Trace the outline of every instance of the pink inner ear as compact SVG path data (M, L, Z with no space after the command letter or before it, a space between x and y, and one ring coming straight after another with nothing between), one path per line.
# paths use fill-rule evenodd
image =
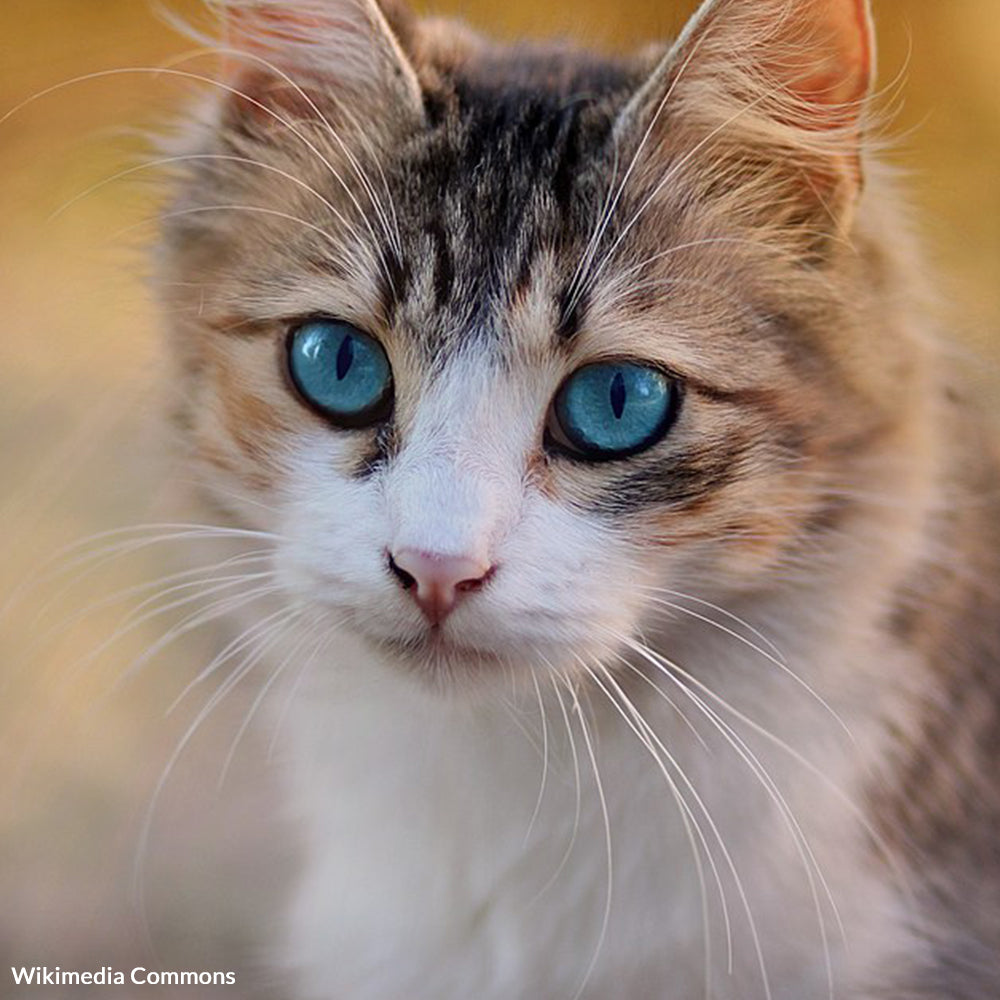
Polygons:
M810 103L832 107L856 104L864 99L870 89L872 69L872 39L867 0L805 0L802 13L789 15L792 38L788 40L790 54L776 61L771 67L776 77L785 81L789 90Z

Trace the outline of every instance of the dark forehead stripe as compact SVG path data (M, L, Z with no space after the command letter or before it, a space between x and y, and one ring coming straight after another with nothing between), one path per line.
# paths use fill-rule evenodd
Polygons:
M533 271L540 248L540 244L536 236L532 235L525 241L525 245L521 253L520 260L511 291L511 301L527 293L532 281Z
M405 253L402 258L390 249L384 256L384 266L380 269L377 280L379 302L383 313L383 319L387 324L391 323L401 303L405 298L412 276L412 268Z
M434 272L433 281L436 307L443 308L450 298L455 278L455 265L445 224L441 216L434 215L427 226L427 234L431 241L434 259Z
M540 250L563 248L572 267L575 249L589 234L607 175L601 157L607 153L614 112L635 82L619 64L531 48L451 71L441 86L426 95L428 130L406 152L399 185L414 268L428 268L435 309L469 317L526 289ZM570 311L563 333L568 336L579 320L579 312ZM455 329L448 317L427 327Z

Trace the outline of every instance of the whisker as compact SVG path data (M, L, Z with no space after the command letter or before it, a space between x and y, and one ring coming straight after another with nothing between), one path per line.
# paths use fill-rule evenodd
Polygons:
M666 783L677 806L694 859L701 901L705 958L706 997L711 996L711 942L707 887L701 853L704 849L716 882L724 921L727 944L728 966L731 972L733 963L733 950L731 928L726 897L720 874L703 832L697 819L673 778L666 769L661 758L649 737L639 729L652 731L649 725L606 668L597 666L616 689L622 702L628 710L628 716L604 686L597 675L580 659L580 664L602 691L632 731L651 755ZM677 762L668 755L671 765L679 769Z
M542 750L533 734L529 730L512 702L507 698L501 695L495 695L497 701L519 731L525 738L535 753L542 759ZM514 678L511 661L506 657L504 664L508 680L513 681Z
M158 158L125 168L91 185L68 200L49 215L47 222L54 221L84 199L117 181L146 170L183 163L204 161L217 162L229 162L256 167L279 176L293 183L314 196L336 216L340 217L339 211L325 196L310 185L293 174L278 167L259 160L233 154L199 153L191 153Z
M548 676L565 725L572 758L575 784L574 820L569 841L553 873L529 901L529 906L543 896L558 879L568 862L576 843L581 817L582 797L581 773L576 741L573 733L570 717L556 680L558 672L540 653L539 655L550 671Z
M764 633L744 619L723 607L686 592L682 592L661 586L647 588L659 593L664 593L680 599L687 600L720 614L734 623L745 628L765 645L769 647L775 656L783 663L787 663L787 659L779 647Z
M197 53L193 58L203 54L234 57L257 64L290 85L299 97L306 103L347 158L371 201L386 237L399 257L403 256L397 221L394 214L394 226L391 227L381 202L360 162L326 116L306 90L301 87L289 74L271 61L258 54L230 47L219 46L215 39L205 38L208 53ZM357 135L364 138L366 129L362 128L356 116L345 102L335 97L342 113L346 114L356 126ZM362 217L364 211L342 180L342 185ZM378 166L387 194L388 186L377 155L372 158ZM189 26L177 24L181 31L190 34Z
M657 693L668 705L693 735L701 747L707 752L711 751L703 736L676 702L651 679L647 675L640 671L625 657L616 649L610 648L606 651L623 665L635 671L637 675L645 681L647 685L652 687Z
M0 127L11 117L38 100L67 87L94 80L128 75L145 74L168 77L206 84L237 97L253 106L276 121L302 142L338 182L358 212L369 231L381 258L384 273L391 279L392 269L387 266L379 241L354 193L335 167L316 145L290 121L250 95L237 88L203 74L163 67L118 67L80 75L45 88L30 96L0 117ZM361 243L360 237L354 226L340 212L334 212L348 231Z
M129 233L147 225L171 219L217 211L244 212L278 218L299 224L320 236L340 253L344 250L343 243L328 231L319 226L291 213L262 206L235 204L215 204L195 206L159 214L158 216L125 226L113 233L110 239L116 241Z
M323 124L326 130L347 158L371 201L386 238L399 258L404 258L398 224L393 208L393 225L390 226L389 220L381 201L362 165L348 145L343 140L328 118L305 91L286 73L272 63L256 55L243 53L255 59L290 84L307 103ZM367 130L361 124L351 108L345 102L334 95L342 114L346 114L354 123L357 135L365 139ZM371 157L376 164L387 194L389 194L388 184L377 154ZM392 270L387 268L387 277L392 281ZM362 209L355 199L355 205L360 213ZM229 54L237 54L236 50L229 50ZM391 194L388 201L392 207ZM365 141L370 151L372 147Z
M706 819L720 848L741 900L741 904L747 917L749 927L767 1000L772 1000L772 996L762 946L749 900L733 859L710 812L692 783L685 776L683 771L678 771L681 779ZM633 642L629 637L607 629L603 629L615 642L623 642L645 658L655 655L645 647ZM650 737L665 755L669 756L669 752L655 733L650 731Z
M243 678L256 661L251 662L249 669L244 661L208 700L185 731L165 765L151 795L137 839L135 858L133 866L133 895L138 912L148 935L148 921L146 915L144 869L156 811L162 794L177 762L203 723L225 697ZM286 618L282 624L288 625L301 613L301 609L285 609ZM276 637L272 634L265 642L262 650L266 651L267 644Z
M842 788L805 756L768 729L742 712L707 686L695 676L678 665L672 663L671 668L688 685L695 688L738 721L782 751L814 777L821 781L832 794L848 809L867 835L878 848L884 860L893 870L901 890L912 902L914 898L908 878L882 834L869 821L864 811ZM674 684L680 683L674 677Z
M610 919L613 890L613 860L609 811L592 739L575 689L563 676L562 679L572 699L574 710L580 721L581 731L593 771L604 826L606 853L607 889L600 930L594 950L579 987L571 1000L579 1000L583 993L596 966L607 932Z
M802 828L780 790L764 766L742 738L699 697L677 678L673 678L674 682L706 716L757 778L777 808L790 832L803 864L813 897L823 943L829 982L832 996L832 964L822 910L814 877L818 878L837 920L842 936L846 934L835 900ZM691 676L672 661L651 649L620 636L637 653L670 678L675 673Z
M167 715L172 714L192 690L206 681L227 661L255 643L263 635L271 635L276 629L275 621L282 625L288 612L288 608L282 607L258 620L235 637L186 685L166 710Z
M278 584L263 586L213 602L200 610L188 616L181 622L173 627L130 664L115 683L116 690L161 652L184 636L233 612L256 600L281 593L283 588Z
M280 536L270 532L233 528L226 526L166 522L135 525L102 531L75 541L57 550L41 562L36 570L14 588L0 608L0 620L17 602L34 588L61 574L89 561L108 556L114 558L148 546L169 542L204 539L208 537L223 537L233 539L278 540ZM95 542L135 535L140 538L110 544L92 552L86 552L86 547ZM62 561L80 551L84 552L68 562ZM144 533L151 537L141 538Z
M543 757L542 772L535 804L524 838L524 845L528 843L541 809L545 793L549 762L549 742L547 717L539 683L535 671L530 671L531 678L537 698L542 730L542 751Z
M299 669L275 723L268 746L266 760L271 761L279 740L281 731L285 720L294 703L304 678L320 654L324 653L337 635L336 628L341 622L337 622L327 634L321 635L315 648Z
M842 729L852 742L856 743L852 732L840 714L803 678L785 662L727 626L678 603L651 596L649 600L662 607L680 612L714 627L745 645L774 665L801 687L827 712Z
M741 118L781 93L783 88L774 87L747 102L737 111L711 130L667 170L617 235L611 246L589 277L586 287L592 287L616 251L645 212L668 183L672 180L707 146L723 132L734 124Z
M25 649L24 658L28 658L44 646L65 633L94 613L139 595L153 588L161 588L129 611L129 618L172 593L193 588L256 578L245 574L223 577L211 576L214 572L240 565L265 561L271 558L272 553L266 549L233 557L209 566L190 569L120 589L84 607L50 628L42 635L33 639ZM128 621L128 617L119 623L119 627ZM205 594L199 593L194 598L199 599Z
M181 635L216 619L264 594L278 591L278 587L264 587L214 602L194 613L160 639L134 660L118 678L104 697L95 700L90 712L98 711L105 699L117 691L125 679L145 664L162 649ZM88 653L74 661L66 671L59 688L60 698L65 699L71 690L71 685L85 669L92 665L109 649L126 635L134 631L147 621L178 606L203 600L205 594L196 594L182 601L172 603L170 607L149 612L117 630ZM22 746L22 759L26 762L33 753L42 736L42 727L37 724L32 727L34 735L30 744ZM55 718L57 713L47 711L46 718Z
M217 788L222 789L240 743L268 692L282 675L289 664L310 641L316 639L317 633L324 623L322 614L313 615L312 625L307 625L305 634L292 648L263 684L249 708L230 745L218 778ZM320 646L317 641L314 651Z
M225 590L231 590L245 582L245 578L237 577L226 583L209 587L204 591L174 600L161 607L155 608L136 617L127 616L124 623L81 660L76 661L68 675L71 680L83 669L91 665L115 644L153 619L185 605L203 601L206 597ZM250 575L250 580L270 578L274 575L269 572ZM271 587L249 591L251 595L276 589ZM230 596L217 603L227 607L234 598ZM148 662L146 653L142 655L141 663ZM204 610L215 607L211 602ZM154 649L159 650L158 644L154 644ZM238 598L246 597L245 593Z
M642 153L660 117L702 43L703 39L698 39L659 103L635 150L613 198L601 215L584 253L574 273L569 299L563 318L571 312L585 288L593 283L586 280L584 276L592 263L600 243L619 203L621 197L634 170L640 161ZM617 175L617 151L615 173Z
M767 977L766 970L763 966L763 955L759 943L754 916L733 859L721 836L721 832L703 800L673 754L668 750L662 740L636 710L636 719L663 756L677 772L684 786L688 789L700 811L705 818L718 844L735 883L757 947L758 957L765 986L767 988ZM728 966L731 975L733 968L733 955L732 938L727 915L726 919ZM614 679L610 680L626 704L632 704ZM728 913L720 880L719 885L723 909ZM707 843L703 843L707 856L711 858Z
M742 238L717 236L704 238L674 245L650 255L638 262L616 273L612 289L616 284L626 282L632 275L641 271L653 263L671 256L682 251L717 245L731 245L747 247L766 251L773 254L779 252L779 248L761 241Z

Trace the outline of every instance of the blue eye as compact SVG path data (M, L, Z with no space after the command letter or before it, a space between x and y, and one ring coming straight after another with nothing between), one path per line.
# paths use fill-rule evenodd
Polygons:
M305 322L293 331L288 341L288 370L293 383L305 400L335 423L345 427L363 427L385 418L392 400L392 372L384 350L376 340L348 323L331 319L316 319Z
M655 368L631 362L613 362L585 366L570 376L556 395L548 432L553 443L576 457L596 461L625 457L650 447L663 437L675 417L679 395L673 380Z

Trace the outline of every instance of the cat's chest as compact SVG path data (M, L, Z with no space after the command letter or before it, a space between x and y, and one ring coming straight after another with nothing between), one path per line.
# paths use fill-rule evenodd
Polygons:
M332 725L323 758L328 798L317 803L314 779L298 788L312 814L309 870L294 912L293 947L332 956L321 976L333 975L344 995L355 997L428 996L517 996L527 981L542 995L563 995L569 983L581 984L594 953L620 952L622 932L642 913L647 922L669 916L658 900L674 895L678 923L669 936L699 938L700 926L684 927L682 915L691 911L690 847L676 836L664 787L641 770L627 776L620 765L601 759L599 791L589 753L574 719L575 759L561 717L546 720L554 729L541 738L539 718L507 722L508 733L474 732L454 720L428 732L417 719L399 719L390 735L374 726L359 740L356 728L373 726L361 712ZM646 853L637 844L657 827L661 845L688 863L643 871L634 862ZM423 993L428 965L436 968L434 992ZM627 820L644 799L642 822ZM611 912L601 941L610 890Z
M660 997L665 981L675 984L677 1000L703 995L706 962L718 979L714 996L764 997L761 964L779 981L786 967L806 968L810 982L795 981L804 996L825 981L825 948L839 954L835 917L823 883L848 910L862 897L848 844L855 825L787 764L715 738L704 745L652 703L642 706L651 728L575 699L567 689L542 700L544 711L495 704L480 712L413 697L403 687L376 682L303 701L296 722L297 804L307 816L309 866L293 911L291 950L315 979L312 996L386 997L519 997L528 982L538 997L571 997L589 974L588 996L608 996L625 985L627 997ZM737 977L728 977L730 949Z

